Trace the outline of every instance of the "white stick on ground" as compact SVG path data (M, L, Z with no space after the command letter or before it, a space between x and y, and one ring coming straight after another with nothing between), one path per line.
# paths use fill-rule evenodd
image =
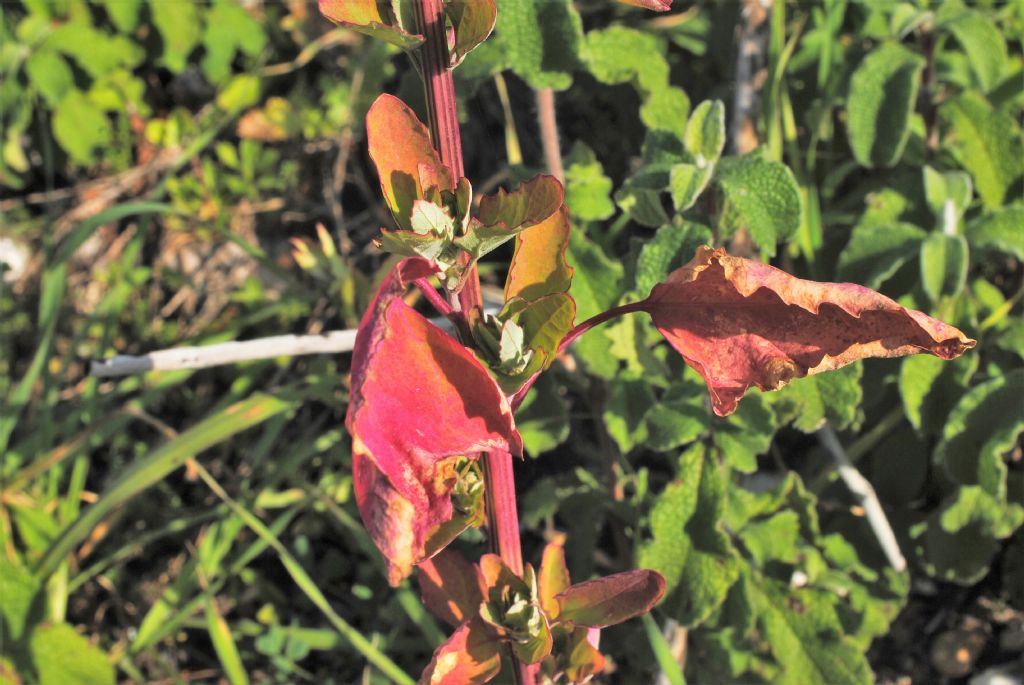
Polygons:
M316 354L333 354L350 352L353 348L357 331L353 329L327 332L319 335L284 335L237 342L175 348L157 351L137 356L119 355L107 360L93 360L90 365L90 375L96 377L116 377L140 374L150 371L159 371L206 368L248 361ZM430 322L447 331L452 330L451 322L444 318L431 318ZM485 307L485 313L493 315L499 311L494 307Z
M162 350L139 356L119 355L107 360L93 361L90 366L90 375L97 377L113 377L138 374L156 370L199 369L228 364L286 356L350 352L354 344L357 330L332 331L319 335L285 335L238 342L230 342L197 347L184 347Z
M872 485L855 467L850 461L835 432L830 426L826 425L817 431L818 438L823 447L829 452L835 462L839 476L864 509L867 520L890 564L896 571L901 572L907 568L907 562L901 552L895 535Z

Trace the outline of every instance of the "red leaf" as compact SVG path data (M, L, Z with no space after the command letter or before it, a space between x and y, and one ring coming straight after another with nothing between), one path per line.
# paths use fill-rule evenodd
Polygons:
M454 482L454 465L459 457L475 458L480 452L503 451L522 453L522 443L504 395L472 353L401 300L406 283L433 271L426 260L412 259L401 262L385 279L360 324L353 353L351 395L345 424L353 437L356 497L365 525L389 563L389 580L394 585L410 573L412 566L426 556L424 547L430 532L453 517L450 495Z
M501 664L500 643L497 637L484 622L477 617L460 626L452 636L436 650L430 663L424 671L419 681L420 685L474 685L488 682L499 672Z
M927 352L948 360L956 357L976 344L957 329L917 311L905 309L892 300L863 286L846 283L821 283L800 279L757 261L728 256L723 250L706 247L699 248L693 260L656 286L643 304L663 336L707 382L715 412L722 417L731 413L751 384L765 391L780 388L794 378L835 369L865 357L891 357Z
M410 217L414 200L425 198L425 191L434 185L443 190L453 191L456 183L451 170L442 163L431 142L427 128L419 121L414 112L399 99L386 93L378 97L367 113L366 124L369 153L376 167L385 199L401 229L411 230Z
M647 612L660 600L665 590L665 579L656 571L641 569L613 575L574 585L557 596L561 610L559 618L583 626L598 628L614 625Z
M458 626L478 614L483 600L482 579L476 567L454 550L446 549L432 558L419 564L419 581L423 603L434 615L453 626Z

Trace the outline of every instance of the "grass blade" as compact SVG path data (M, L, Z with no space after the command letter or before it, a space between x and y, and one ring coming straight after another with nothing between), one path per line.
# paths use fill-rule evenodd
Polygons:
M241 659L239 652L228 625L218 609L214 598L206 600L205 610L208 633L228 680L231 685L248 685L249 680Z
M339 615L335 611L314 581L297 560L263 522L241 505L233 500L205 468L197 464L197 474L223 502L238 516L245 522L248 527L275 550L288 573L306 596L325 616L334 628L357 650L386 676L398 685L413 685L415 681L396 664Z
M682 669L673 656L671 648L653 617L648 613L642 616L643 625L656 660L664 680L659 679L660 683L666 681L672 685L686 685L685 677Z
M40 560L35 569L40 578L45 578L54 572L66 555L84 540L98 523L114 509L165 477L192 457L246 429L258 424L292 407L292 403L264 394L256 394L212 415L159 447L141 460L135 463L89 508L61 533Z

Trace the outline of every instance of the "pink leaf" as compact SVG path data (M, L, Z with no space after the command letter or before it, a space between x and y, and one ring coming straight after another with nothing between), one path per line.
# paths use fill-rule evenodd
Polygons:
M478 614L483 599L482 579L476 567L468 562L462 555L451 549L446 549L434 557L421 563L418 576L423 603L434 615L453 626L458 626Z
M353 438L356 497L366 528L388 561L390 582L397 585L426 554L425 546L431 532L453 517L450 495L455 482L455 465L459 458L475 458L480 453L500 450L522 454L522 443L504 395L472 353L401 300L407 282L433 271L426 260L411 259L401 262L383 282L360 325L353 354L351 393L346 425Z
M475 685L488 682L499 672L501 664L500 643L496 635L477 617L460 626L452 636L436 650L430 663L424 671L419 681L420 685Z
M573 585L557 596L561 611L558 619L589 627L601 628L617 624L647 612L660 600L665 590L665 579L656 571L641 569L613 575Z
M746 390L753 385L763 390L776 390L794 378L835 369L865 357L891 357L926 352L948 360L956 357L976 344L957 329L917 311L905 309L894 301L868 288L848 283L821 283L800 279L758 261L728 256L723 250L700 247L691 262L669 275L666 281L656 286L643 306L666 339L707 382L715 412L722 417L733 412Z

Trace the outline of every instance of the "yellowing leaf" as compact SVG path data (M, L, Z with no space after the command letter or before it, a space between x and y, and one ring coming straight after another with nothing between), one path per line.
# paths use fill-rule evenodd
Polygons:
M454 191L455 180L450 169L442 163L432 144L426 127L421 123L412 110L396 97L385 94L378 97L367 113L366 124L369 152L376 167L385 199L401 229L412 230L410 219L414 201L425 198L425 193L432 184L442 190Z

